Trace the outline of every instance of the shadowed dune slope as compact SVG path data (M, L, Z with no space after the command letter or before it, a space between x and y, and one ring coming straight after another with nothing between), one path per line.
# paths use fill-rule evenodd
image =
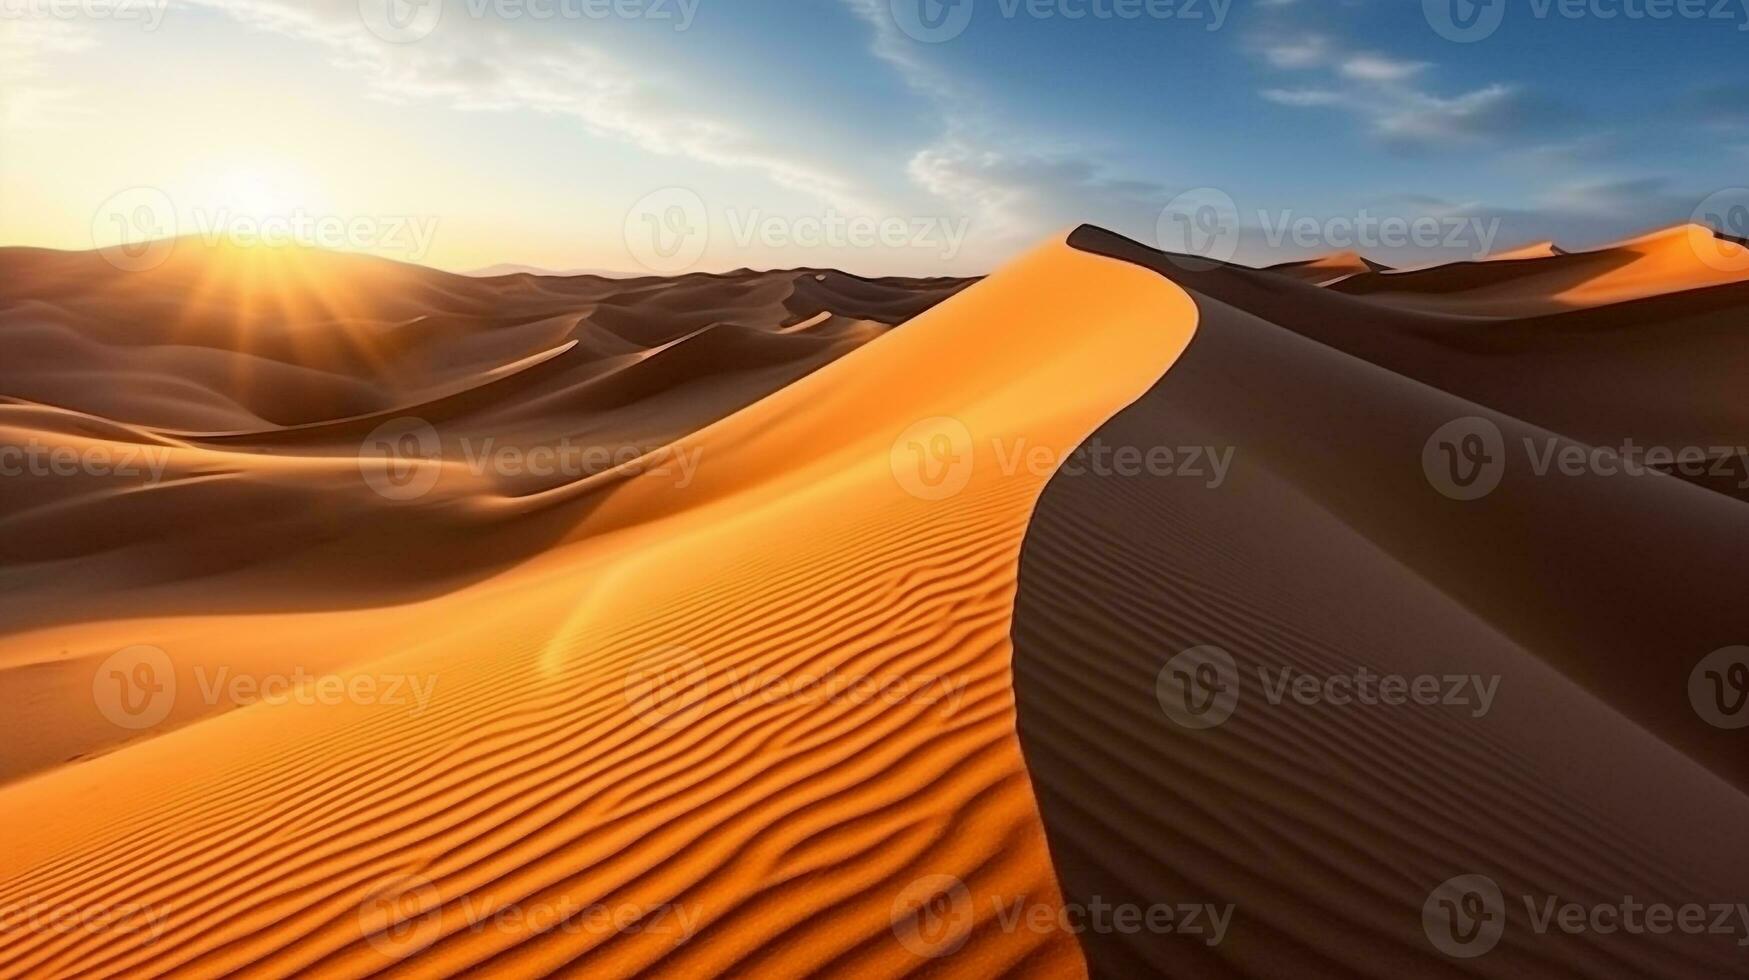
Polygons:
M0 909L137 909L136 929L16 929L0 934L0 975L401 975L848 975L1079 976L1085 966L1071 932L1004 925L1010 907L1057 910L1060 900L1014 732L1009 633L1020 539L1050 468L1012 465L1017 447L1058 458L1164 374L1191 338L1196 313L1184 292L1150 272L1053 242L908 323L675 443L701 462L688 486L656 472L625 475L597 497L560 544L509 571L441 597L405 606L316 617L207 616L204 627L236 634L272 629L316 643L378 644L373 659L337 671L342 679L409 677L431 684L420 705L365 699L253 704L0 788ZM203 624L147 620L91 626L180 654L176 639Z
M1138 475L1063 470L1044 491L1022 553L1014 631L1018 729L1066 902L1232 905L1232 928L1219 946L1188 935L1101 933L1082 937L1095 976L1579 976L1716 977L1742 972L1737 935L1537 934L1527 903L1562 902L1736 902L1749 888L1749 856L1738 839L1749 816L1749 774L1739 735L1704 724L1688 700L1688 675L1704 655L1749 636L1749 613L1738 599L1749 515L1743 503L1662 475L1538 478L1513 465L1491 496L1465 503L1436 493L1421 467L1428 437L1451 419L1481 416L1507 438L1566 438L1297 333L1201 290L1231 276L1184 271L1166 256L1096 229L1081 229L1070 243L1154 269L1191 292L1201 321L1191 348L1146 396L1101 428L1085 446L1204 447L1233 454L1225 481L1212 487L1211 472ZM1440 883L1471 873L1495 880L1506 900L1500 945L1478 960L1446 957L1430 941L1423 908ZM1283 679L1351 677L1440 677L1441 704L1370 705L1296 696ZM1178 724L1165 708L1227 688L1238 694L1229 719L1204 729ZM1188 682L1168 669L1181 653L1208 646L1230 655L1234 672ZM1456 699L1446 678L1472 678Z
M1743 310L1749 306L1749 281L1672 291L1611 304L1522 317L1478 319L1404 308L1380 298L1289 281L1273 273L1196 259L1168 270L1189 288L1318 342L1426 384L1592 446L1642 452L1648 446L1695 447L1723 464L1677 475L1727 495L1749 500L1749 477L1740 458L1725 458L1749 433L1749 402L1740 397L1741 379L1749 373L1749 345L1743 344ZM1529 266L1567 262L1568 257L1505 264Z

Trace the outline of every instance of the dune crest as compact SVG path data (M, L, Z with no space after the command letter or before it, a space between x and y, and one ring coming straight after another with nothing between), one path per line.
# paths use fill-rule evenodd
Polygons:
M1494 427L1508 448L1549 438L1557 448L1583 445L1453 391L1487 391L1475 381L1532 352L1596 361L1598 345L1537 346L1559 323L1505 324L1499 332L1528 335L1528 345L1465 361L1474 325L1391 318L1391 310L1308 289L1287 296L1260 271L1192 268L1112 233L1082 228L1070 243L1151 269L1185 287L1200 310L1196 341L1158 385L1096 433L1103 444L1230 447L1233 463L1220 484L1168 474L1056 476L1041 499L1022 554L1015 620L1015 678L1019 732L1066 902L1189 903L1234 910L1225 940L1113 931L1083 937L1092 972L1107 976L1325 977L1446 975L1714 977L1741 971L1740 934L1538 929L1530 905L1733 903L1749 886L1749 854L1737 842L1749 812L1749 774L1738 736L1703 717L1686 690L1697 660L1749 633L1735 566L1749 529L1744 502L1662 475L1540 476L1515 459L1492 492L1461 501L1441 490L1421 461L1431 438L1452 422ZM1447 881L1481 875L1503 896L1491 911L1504 930L1471 960L1425 916ZM1381 700L1384 679L1438 678L1443 695L1419 702ZM1263 314L1269 299L1322 324L1354 323L1352 333L1296 331ZM1466 365L1427 385L1413 375L1444 363ZM1378 337L1415 336L1416 350ZM1708 356L1674 337L1692 362Z
M1333 253L1313 259L1270 266L1267 270L1324 287L1352 275L1391 271L1388 266L1369 260L1356 251L1349 250Z
M1597 308L1749 282L1749 249L1700 225L1685 223L1589 251L1520 255L1510 253L1474 262L1461 262L1408 271L1369 273L1345 277L1328 284L1333 290L1416 311L1479 317L1521 317Z
M1002 927L1009 909L1061 905L1014 732L1008 638L1017 551L1037 494L1062 454L1157 380L1190 341L1196 315L1184 293L1147 271L1055 244L807 376L677 441L702 461L687 488L653 472L628 477L577 519L564 544L474 587L384 616L400 639L340 676L411 676L436 682L428 705L257 703L0 789L0 907L135 907L150 928L122 935L27 930L0 938L0 973L369 974L399 965L421 974L477 969L529 977L563 969L590 975L849 972L894 976L926 968L938 947L954 952L953 968L983 974L1078 975L1084 968L1072 933ZM956 902L948 936L905 925L909 900ZM610 930L582 912L633 909L651 928ZM496 917L503 910L570 910L574 929L534 916ZM241 614L223 622L231 633L264 628Z
M1569 253L1550 239L1511 248L1500 250L1487 256L1485 261L1516 261L1528 259L1550 258Z

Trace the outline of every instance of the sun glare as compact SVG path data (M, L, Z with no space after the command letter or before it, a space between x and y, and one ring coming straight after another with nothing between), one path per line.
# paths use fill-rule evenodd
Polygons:
M216 182L217 204L239 215L257 218L283 217L308 196L300 193L300 179L285 170L252 168L228 171Z

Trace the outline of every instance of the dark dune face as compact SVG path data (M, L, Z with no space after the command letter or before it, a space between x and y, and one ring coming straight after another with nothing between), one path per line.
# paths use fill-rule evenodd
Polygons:
M1084 465L1058 473L1042 496L1022 552L1014 626L1018 730L1067 903L1157 911L1154 928L1091 928L1080 937L1093 973L1108 976L1723 976L1743 973L1745 924L1714 934L1583 929L1572 935L1544 917L1550 908L1738 903L1749 891L1749 797L1743 736L1703 717L1706 656L1749 639L1741 566L1749 525L1744 503L1695 477L1536 473L1526 452L1578 450L1622 434L1743 443L1749 427L1668 394L1638 418L1631 397L1682 376L1717 391L1716 356L1744 349L1716 328L1732 312L1713 289L1523 321L1465 322L1378 305L1246 269L1184 270L1150 249L1086 228L1070 244L1152 268L1190 291L1202 319L1189 350L1151 391L1084 442ZM1497 431L1506 463L1497 488L1477 498L1439 473L1472 431ZM1636 329L1656 332L1674 344L1635 378ZM1162 450L1151 467L1099 465L1121 447ZM1447 441L1431 437L1460 419L1481 419Z

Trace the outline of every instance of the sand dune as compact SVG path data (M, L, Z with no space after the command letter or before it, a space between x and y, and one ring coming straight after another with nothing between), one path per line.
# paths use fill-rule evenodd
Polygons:
M1329 285L1346 277L1365 273L1390 271L1388 267L1370 260L1353 251L1342 251L1310 260L1279 264L1268 267L1270 271L1317 285Z
M1601 306L1749 281L1749 249L1702 226L1690 224L1665 229L1596 250L1557 254L1534 262L1490 260L1446 265L1420 270L1352 276L1331 284L1333 289L1410 309L1468 316L1528 316Z
M1749 633L1733 562L1749 532L1743 503L1666 477L1539 478L1515 468L1486 499L1459 503L1436 492L1418 465L1428 435L1453 418L1484 416L1512 441L1544 430L1292 332L1200 290L1219 273L1197 274L1118 237L1083 229L1071 243L1153 267L1191 292L1202 323L1189 351L1149 394L1095 434L1107 444L1230 447L1232 479L1218 488L1185 477L1055 477L1042 499L1023 553L1015 625L1018 725L1066 899L1235 905L1230 937L1216 948L1187 936L1087 936L1089 964L1101 975L1294 976L1724 976L1742 968L1736 935L1538 935L1519 896L1559 896L1562 901L1733 902L1749 888L1749 855L1735 841L1749 811L1749 773L1735 735L1703 722L1685 696L1689 671L1704 654ZM1495 678L1497 702L1478 718L1479 703L1400 707L1270 700L1270 675L1349 676L1362 668L1381 675ZM1450 959L1426 939L1422 909L1439 883L1463 874L1488 875L1508 897L1501 944L1479 960ZM1179 653L1213 645L1233 658L1237 699L1230 720L1204 731L1180 726L1163 709L1159 677Z
M863 280L814 270L638 280L478 280L367 258L303 250L212 250L184 241L161 268L124 273L95 254L0 249L0 327L11 356L0 362L0 441L29 451L29 465L45 470L57 456L98 461L51 478L0 480L0 619L16 637L0 654L0 685L34 729L21 746L0 754L0 777L14 776L99 750L134 734L103 722L57 723L66 693L84 685L115 634L79 628L94 621L159 622L190 616L190 631L170 633L191 660L272 664L294 646L277 625L229 637L198 618L214 613L299 614L380 607L443 594L529 559L567 537L590 498L602 495L627 463L759 400L964 287L964 281ZM409 420L435 482L417 497L387 497L364 478L359 448L396 420ZM367 658L396 635L364 624L349 656L315 655L324 666ZM183 705L167 724L186 723L207 712ZM544 466L528 452L564 452ZM130 624L119 635L160 631Z
M1550 239L1515 247L1500 250L1487 256L1487 261L1517 261L1531 259L1551 258L1569 253Z
M1155 381L1188 342L1195 316L1182 292L1142 269L1055 245L804 378L678 440L702 462L687 488L656 472L627 476L605 493L563 503L574 525L537 557L469 587L411 605L347 612L121 620L81 625L88 648L154 642L175 657L179 692L192 690L202 632L367 651L342 677L430 679L429 704L255 704L6 786L0 818L0 908L139 909L139 930L29 929L4 934L0 973L143 976L165 972L365 975L401 964L418 975L478 968L502 975L750 972L903 974L928 961L894 924L897 904L945 874L961 882L969 913L948 936L959 971L1064 976L1083 970L1072 934L1001 927L1007 904L1060 905L1014 734L1007 636L1019 542L1048 469L1012 469L1000 455L1015 446L1061 454ZM931 450L947 437L960 492L943 498L911 444ZM579 910L632 910L649 928L614 931ZM716 328L680 344L721 336L763 361L747 333ZM810 290L867 291L826 278ZM568 928L535 911L569 910ZM187 600L214 587L191 581Z
M1480 262L1395 273L1350 254L1259 270L1169 257L1086 227L981 281L862 278L826 270L629 279L511 274L481 279L321 252L229 253L182 243L159 269L123 274L95 255L0 249L0 447L34 447L46 469L0 480L0 689L16 725L0 761L0 976L436 975L1605 976L1709 977L1742 973L1741 933L1538 932L1536 902L1738 903L1749 890L1749 774L1738 733L1707 722L1688 694L1698 658L1749 637L1741 590L1749 468L1734 452L1747 430L1741 246L1683 227L1582 254L1529 245ZM1497 945L1479 959L1446 956L1426 916L1459 876L1485 876L1502 895ZM1459 678L1469 699L1393 706L1294 700L1282 675ZM1425 458L1454 420L1490 427L1513 460L1478 500L1445 495ZM1626 444L1720 451L1700 472L1537 474L1518 446L1581 454ZM1232 717L1206 729L1178 724L1179 654L1213 647L1232 659ZM1062 917L1112 906L1210 910L1221 927L1073 930ZM1167 471L1112 468L1112 449L1170 453Z

